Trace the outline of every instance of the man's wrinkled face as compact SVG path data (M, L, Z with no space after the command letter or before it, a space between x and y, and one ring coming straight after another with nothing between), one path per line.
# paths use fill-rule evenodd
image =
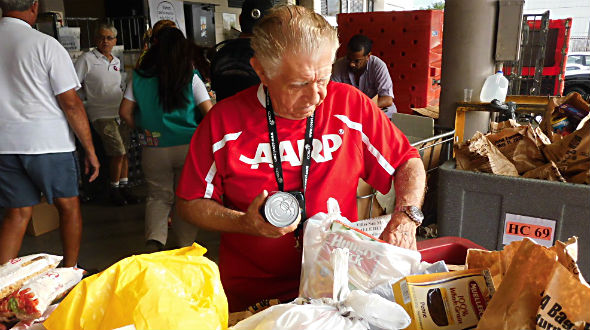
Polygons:
M332 69L334 50L330 49L323 49L313 56L299 56L287 54L283 57L278 71L270 79L268 76L257 71L263 83L267 88L271 98L273 109L277 115L285 118L297 120L304 119L312 115L318 105L322 103L327 94L327 86L330 80ZM255 69L260 66L253 63ZM258 62L255 58L253 62Z
M360 73L364 72L367 66L368 60L370 55L370 51L367 55L364 54L364 50L363 50L355 52L349 51L348 51L346 56L350 70L355 73Z
M117 41L116 37L112 31L108 29L101 29L98 34L96 38L96 42L97 48L101 53L106 55L111 53L114 46L115 46Z

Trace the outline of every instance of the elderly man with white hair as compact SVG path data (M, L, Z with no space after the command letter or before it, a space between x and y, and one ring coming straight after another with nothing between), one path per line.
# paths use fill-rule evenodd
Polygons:
M394 179L397 199L395 211L381 238L392 244L415 249L415 230L420 221L420 210L425 188L425 172L417 151L369 98L352 86L330 81L332 66L338 46L337 32L324 18L310 10L299 6L280 6L272 9L255 27L251 43L255 53L250 62L263 82L216 104L197 129L192 141L177 194L180 198L178 206L182 218L203 228L222 232L219 264L222 282L228 298L230 311L239 311L261 300L275 298L286 301L297 296L301 267L300 230L296 229L303 220L284 227L277 227L266 221L259 211L272 191L286 191L304 196L303 213L310 216L326 210L328 198L332 197L339 201L343 216L356 222L356 191L358 179L362 178L386 194Z
M100 23L97 28L95 34L95 40L96 48L81 55L75 63L76 72L82 85L81 94L86 100L86 111L94 129L101 139L105 153L109 158L110 194L111 201L116 205L122 206L128 203L133 204L138 202L137 198L132 195L128 186L128 160L127 156L130 142L130 130L126 124L120 121L118 109L123 97L121 82L121 61L111 53L117 41L117 29L110 23Z

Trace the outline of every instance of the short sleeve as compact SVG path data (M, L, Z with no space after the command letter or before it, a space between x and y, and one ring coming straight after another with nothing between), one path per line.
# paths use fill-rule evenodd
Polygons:
M366 134L368 142L363 144L363 151L364 169L363 178L376 189L385 194L389 191L395 170L411 158L421 158L415 147L412 147L405 135L397 128L377 106L375 103L366 98L364 101L363 120L362 131Z
M176 193L178 197L188 200L192 200L202 198L211 199L216 201L222 203L223 190L221 176L218 172L218 165L215 158L216 147L225 144L223 139L214 144L211 128L211 116L208 115L198 127L192 138Z
M131 101L136 102L133 92L133 80L131 80L127 85L124 95L124 98Z
M345 62L344 58L340 58L334 63L333 67L333 71L331 76L331 80L337 82L346 83L346 81L344 81L343 76L347 74L346 69Z
M80 83L83 84L85 79L85 77L88 72L88 62L85 55L83 55L78 58L74 64L74 67L78 78Z
M81 86L72 61L68 53L58 41L52 38L47 39L46 47L47 57L49 62L48 71L49 79L54 95L58 95L72 89L79 89Z
M195 73L193 77L192 83L193 95L195 100L195 104L198 105L205 101L209 100L210 98L208 93L206 87L201 79L198 74Z
M375 76L376 83L377 95L382 96L389 96L393 97L393 84L388 70L387 69L387 65L380 59L376 58L374 62L374 66Z

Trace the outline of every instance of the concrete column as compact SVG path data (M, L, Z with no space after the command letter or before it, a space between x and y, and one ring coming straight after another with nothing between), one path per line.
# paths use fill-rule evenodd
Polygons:
M465 88L473 89L472 101L477 102L485 79L494 72L494 49L496 37L497 8L498 0L446 0L444 14L443 47L441 81L442 87L441 91L439 124L445 127L454 127L457 101L462 101ZM473 112L466 115L465 139L469 139L477 130L487 132L490 114L486 112L478 113Z

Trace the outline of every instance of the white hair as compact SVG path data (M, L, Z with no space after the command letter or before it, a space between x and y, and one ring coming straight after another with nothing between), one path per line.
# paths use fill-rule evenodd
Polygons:
M3 12L14 11L24 11L30 8L37 0L0 0L0 8L1 8Z
M100 23L95 31L95 37L98 37L101 30L110 30L114 35L114 37L117 37L117 30L112 23L102 23L101 24Z
M320 49L331 49L333 61L339 44L336 28L332 27L322 16L305 7L290 5L273 7L254 27L251 42L256 57L261 64L267 76L271 77L278 72L281 61L286 54L291 55L312 57L320 55Z

